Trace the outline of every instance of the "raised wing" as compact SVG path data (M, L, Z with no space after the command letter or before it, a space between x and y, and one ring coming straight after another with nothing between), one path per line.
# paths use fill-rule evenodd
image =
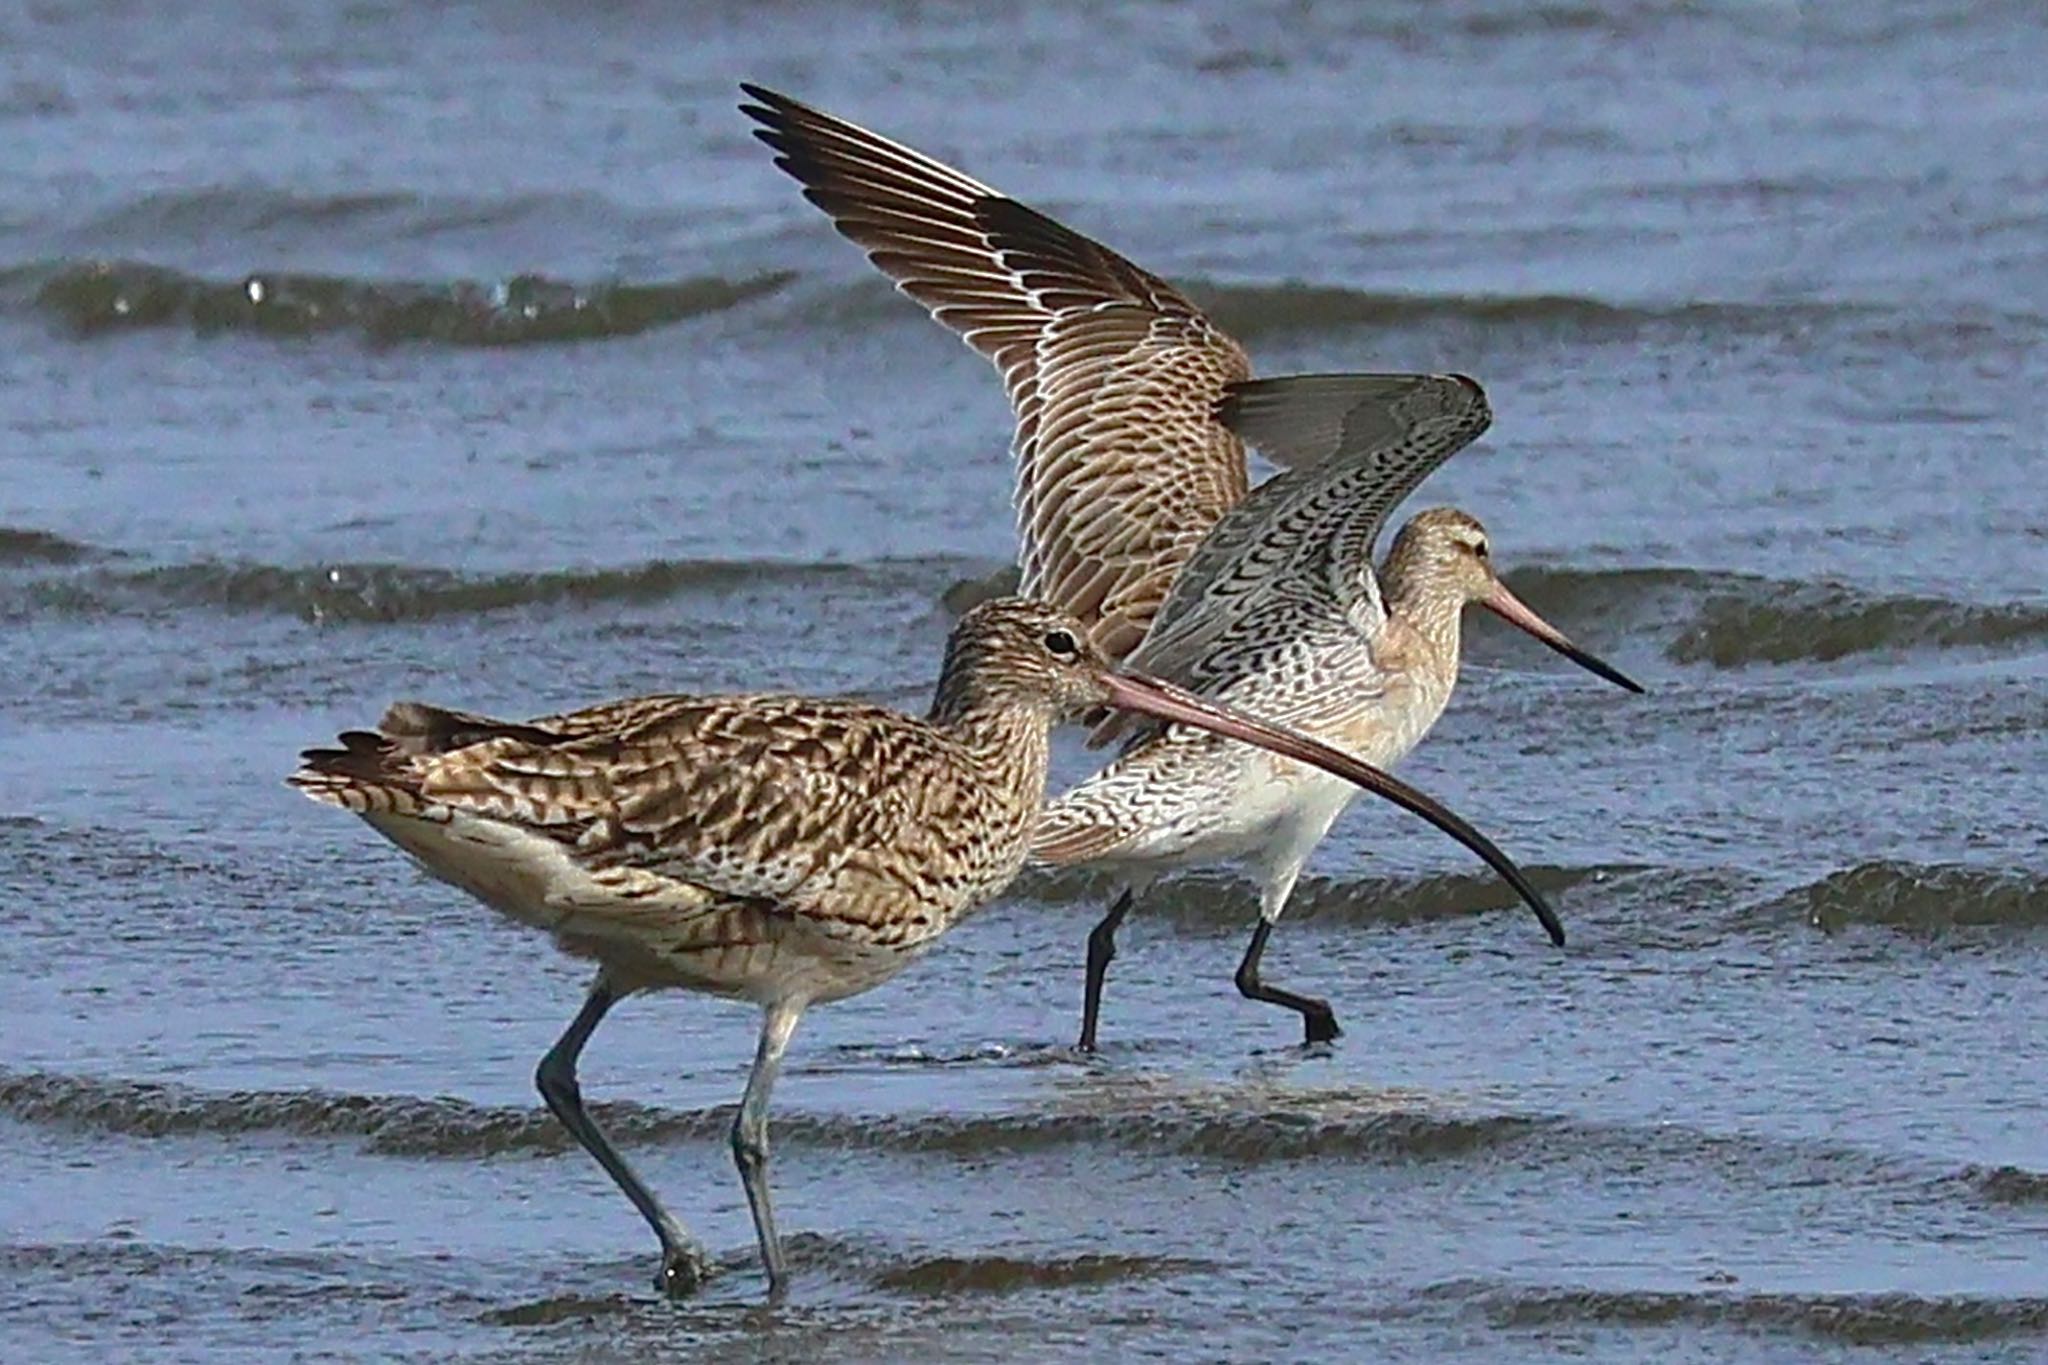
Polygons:
M1373 544L1389 512L1444 461L1482 434L1491 421L1490 408L1478 383L1460 375L1304 375L1238 384L1222 402L1222 420L1291 468L1269 480L1218 522L1186 564L1145 639L1129 658L1132 666L1203 691L1229 677L1240 649L1277 636L1282 622L1269 618L1298 606L1306 618L1381 609L1372 564Z
M778 152L777 164L805 186L805 195L903 291L997 366L1015 413L1016 488L1023 591L1075 614L1110 658L1122 658L1140 639L1187 557L1218 518L1243 498L1248 487L1243 443L1216 415L1227 387L1250 376L1245 352L1176 289L1093 240L916 151L761 87L746 85L759 137Z

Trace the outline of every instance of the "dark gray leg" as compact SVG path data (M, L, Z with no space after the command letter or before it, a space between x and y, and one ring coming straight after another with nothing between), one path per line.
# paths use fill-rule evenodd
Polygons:
M769 1150L767 1128L767 1105L784 1053L805 1006L802 1002L779 1002L766 1009L754 1064L730 1134L734 1157L749 1202L770 1287L771 1298L780 1298L787 1290L788 1278L781 1243L775 1227L768 1177Z
M1259 976L1259 964L1273 925L1272 921L1262 916L1236 974L1235 983L1241 994L1250 999L1280 1005L1297 1011L1302 1017L1306 1044L1332 1042L1341 1032L1328 1001L1301 995L1262 983Z
M604 1016L619 998L601 973L577 1016L538 1065L535 1084L548 1107L568 1131L598 1161L644 1217L661 1242L664 1263L656 1288L677 1298L691 1293L710 1275L709 1259L680 1222L668 1212L615 1148L584 1108L576 1073L578 1056Z
M1097 1051L1097 1029L1101 999L1107 968L1116 955L1114 935L1134 902L1134 892L1127 888L1119 896L1088 936L1086 973L1084 991L1084 1013L1078 1047L1083 1052Z

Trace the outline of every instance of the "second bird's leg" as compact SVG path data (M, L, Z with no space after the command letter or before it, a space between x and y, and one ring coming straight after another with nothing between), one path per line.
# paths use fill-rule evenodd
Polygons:
M1259 977L1259 964L1274 922L1262 915L1236 974L1235 983L1241 994L1247 998L1283 1006L1297 1011L1302 1017L1306 1044L1332 1042L1341 1032L1328 1002L1264 984Z
M775 1227L768 1176L769 1154L766 1111L783 1055L804 1008L804 1002L779 1002L766 1009L756 1056L731 1132L732 1149L754 1221L772 1298L778 1298L787 1290L787 1273L781 1243Z
M535 1084L548 1107L575 1138L601 1164L654 1230L663 1249L663 1269L656 1288L676 1298L691 1293L711 1274L708 1257L683 1226L657 1199L585 1110L576 1074L578 1056L601 1020L620 997L601 973L577 1016L538 1065Z
M1088 937L1083 1019L1078 1046L1082 1052L1095 1052L1097 1047L1097 1029L1101 999L1107 968L1116 955L1114 935L1134 902L1134 892L1127 887L1116 899L1108 911L1091 931Z

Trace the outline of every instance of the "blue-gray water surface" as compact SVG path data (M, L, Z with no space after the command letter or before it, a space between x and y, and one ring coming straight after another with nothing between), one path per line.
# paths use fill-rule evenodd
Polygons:
M2048 27L2037 4L1584 3L845 5L224 3L183 8L85 0L0 11L0 1359L779 1359L1238 1358L2038 1361L2048 1344L2048 491L2040 448L2048 404ZM1031 876L891 985L808 1017L775 1100L776 1179L798 1273L789 1304L768 1309L723 1131L753 1047L750 1012L694 996L636 1000L591 1045L584 1082L635 1159L725 1265L699 1300L659 1301L647 1229L533 1097L531 1067L577 1006L584 972L280 784L297 751L410 696L521 716L641 690L781 687L922 703L952 611L1011 555L1006 410L992 372L879 280L775 169L734 107L742 78L784 89L945 157L1179 281L1250 347L1261 370L1458 369L1485 382L1497 423L1422 492L1485 518L1507 579L1539 610L1652 687L1628 698L1485 619L1452 709L1403 772L1488 830L1553 893L1574 937L1561 952L1469 854L1388 806L1358 805L1320 851L1267 958L1268 978L1333 1000L1347 1034L1323 1054L1230 986L1252 895L1229 868L1159 885L1124 931L1095 1062L1073 1055L1083 943L1106 886Z

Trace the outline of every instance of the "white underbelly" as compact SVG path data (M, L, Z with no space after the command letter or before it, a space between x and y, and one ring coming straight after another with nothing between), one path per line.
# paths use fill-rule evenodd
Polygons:
M1305 840L1311 847L1359 792L1353 784L1308 766L1260 755L1243 765L1233 790L1226 798L1191 802L1179 809L1162 809L1152 822L1105 862L1132 870L1174 864L1233 863L1269 864L1284 849L1296 848Z

